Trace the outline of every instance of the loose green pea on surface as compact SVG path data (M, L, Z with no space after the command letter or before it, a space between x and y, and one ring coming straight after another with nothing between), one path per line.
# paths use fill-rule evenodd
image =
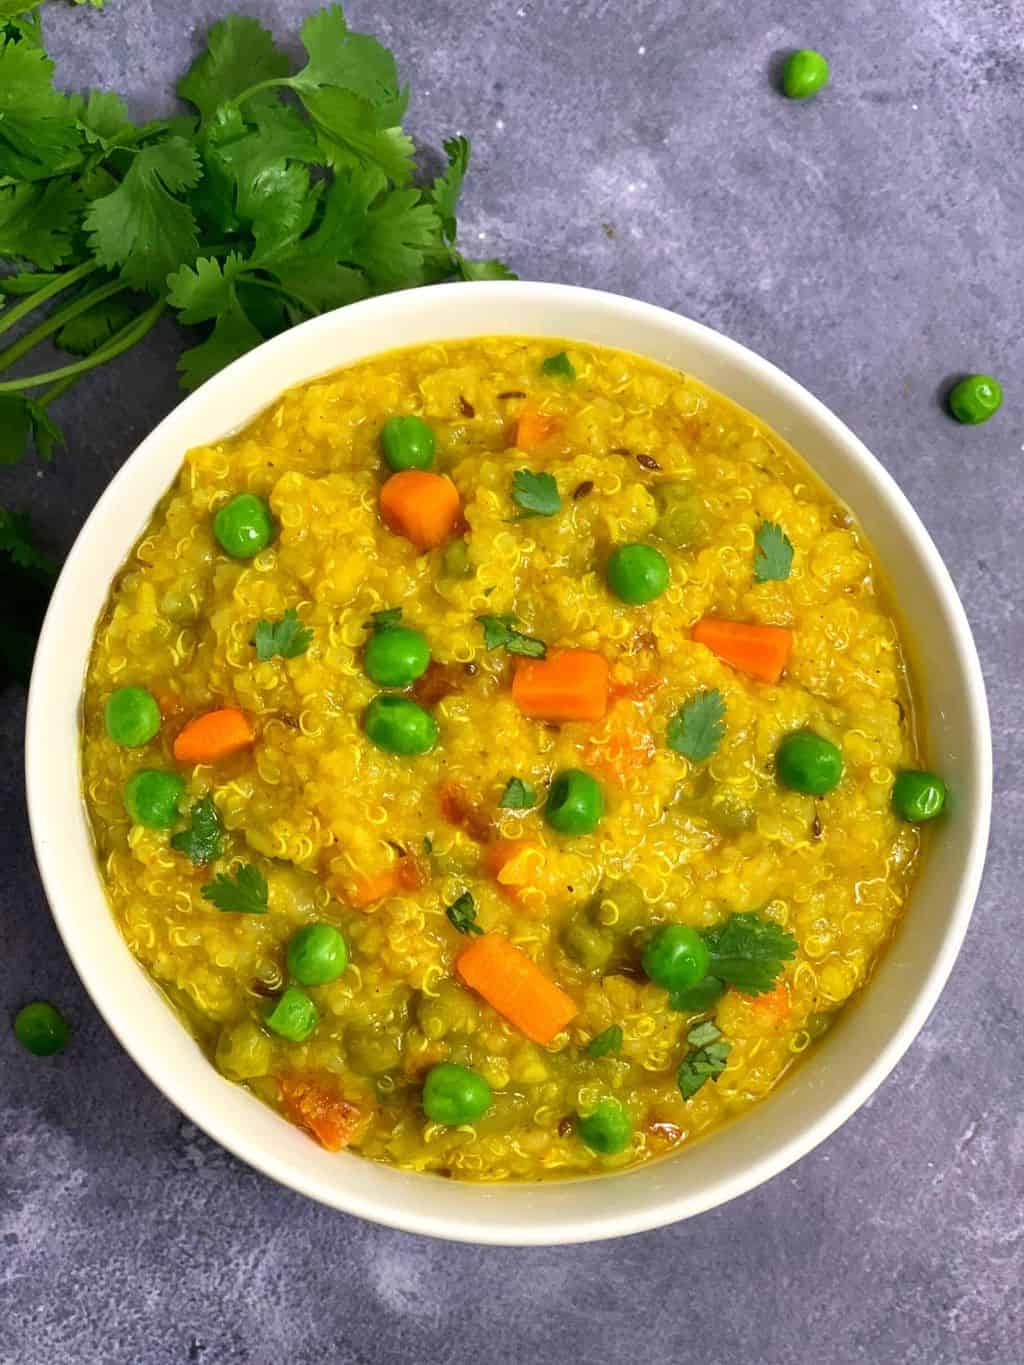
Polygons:
M253 558L270 544L275 534L275 525L268 505L265 500L251 493L243 493L236 496L216 513L213 524L214 534L219 544L230 557L241 559Z
M107 733L114 742L123 747L142 747L154 738L159 731L161 723L161 714L158 704L150 692L141 687L127 686L115 690L110 696L104 709L104 716Z
M381 431L381 444L386 464L395 472L411 469L427 470L433 465L436 445L434 432L428 424L416 415L390 417L385 423Z
M14 1033L19 1043L34 1056L50 1056L64 1050L70 1036L70 1028L61 1012L47 1001L34 1001L21 1008L14 1018Z
M133 775L126 784L124 790L124 805L134 823L153 829L169 828L178 820L179 806L185 790L184 780L175 773L152 769L143 769Z
M844 764L841 752L837 746L810 730L802 730L786 736L779 747L776 758L777 776L784 786L801 793L823 797L835 788L842 776Z
M897 775L892 792L892 808L899 817L909 823L922 823L933 819L941 814L946 804L947 790L945 783L936 775L927 771L904 770Z
M364 730L370 740L381 749L400 755L418 755L431 751L439 737L437 723L431 715L416 703L404 697L386 695L377 697L367 707L364 718Z
M424 1085L422 1100L424 1111L432 1121L452 1126L470 1123L483 1115L492 1103L492 1092L486 1080L472 1069L452 1063L441 1063L430 1069Z
M975 425L988 421L1000 408L1002 401L1002 387L994 377L984 374L972 374L960 380L950 391L947 401L950 412L955 419L962 424Z
M586 1116L580 1115L575 1129L581 1139L592 1151L604 1155L612 1155L623 1151L629 1146L632 1139L633 1129L631 1118L622 1104L615 1099L607 1098L601 1100L594 1110Z
M791 53L786 60L783 71L782 88L785 95L791 99L805 99L815 94L827 84L830 76L829 64L821 53L812 49L801 49Z
M652 546L641 544L628 544L617 547L609 558L606 569L607 580L611 591L623 601L631 605L642 605L662 595L669 585L670 571L668 563L664 556Z
M558 774L551 785L544 811L546 822L558 832L567 835L582 835L592 832L599 824L604 814L604 800L600 785L590 774L578 769L568 769Z
M280 1037L292 1042L303 1042L313 1033L319 1021L318 1009L312 999L298 987L290 986L281 995L265 1020L267 1028Z
M342 975L348 964L348 953L344 936L333 926L322 921L305 926L296 933L289 942L286 955L287 967L292 977L302 985L313 986L327 984Z

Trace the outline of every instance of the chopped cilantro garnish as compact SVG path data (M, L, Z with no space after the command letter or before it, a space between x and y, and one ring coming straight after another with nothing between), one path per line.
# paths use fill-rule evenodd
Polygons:
M274 623L262 618L256 625L253 638L258 660L264 662L277 656L289 659L303 655L308 649L313 637L312 630L301 625L295 608L288 608L280 621Z
M593 1058L600 1058L621 1048L624 1036L621 1026L617 1025L611 1025L591 1039L586 1049L587 1055Z
M523 510L517 519L521 520L533 516L553 516L561 510L561 500L556 481L552 475L544 472L537 473L525 468L514 471L512 486L512 499Z
M763 522L757 531L755 539L756 547L754 569L754 578L756 582L781 581L789 578L794 553L792 545L782 528L775 523Z
M172 847L186 856L194 865L203 865L211 862L221 855L223 826L211 796L205 796L192 807L190 827L173 836L170 842Z
M423 850L428 855L432 854L433 850L433 841L430 835L424 835L422 840Z
M547 651L545 643L539 639L519 632L515 627L515 618L512 614L501 615L481 615L476 618L484 627L484 646L489 650L504 648L510 653L533 658L544 658Z
M541 364L541 371L544 375L561 379L571 382L576 380L576 372L566 353L563 351L548 357Z
M692 1027L687 1034L687 1041L693 1048L700 1048L717 1041L722 1037L722 1032L713 1021L707 1020Z
M239 868L234 878L224 873L218 873L211 882L202 887L201 894L221 911L256 914L266 913L268 908L268 887L265 879L256 867L250 864L245 864Z
M475 923L476 915L476 910L474 898L470 893L465 892L446 908L446 916L455 929L462 934L472 934L483 935L483 929Z
M689 1051L678 1069L677 1078L678 1087L684 1099L689 1099L699 1091L707 1080L717 1077L724 1069L732 1045L723 1040L711 1042L707 1045L693 1048ZM718 1037L722 1036L715 1026L711 1025Z
M377 633L392 628L401 622L403 611L402 607L397 607L377 611L371 614L370 618L364 623L364 628Z
M667 727L667 745L676 752L696 762L703 761L712 756L717 749L725 733L724 719L726 707L719 691L715 689L699 691L681 706Z
M507 783L499 803L499 807L504 809L521 810L533 808L537 802L536 790L529 784L516 777L511 777Z
M785 963L796 955L796 940L785 929L755 912L733 913L720 927L705 931L702 935L711 955L708 974L750 995L762 994L771 990Z

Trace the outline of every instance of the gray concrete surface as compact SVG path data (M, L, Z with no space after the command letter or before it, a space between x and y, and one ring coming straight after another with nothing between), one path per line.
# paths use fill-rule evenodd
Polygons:
M874 1100L818 1151L765 1187L696 1221L612 1244L522 1252L450 1246L374 1228L315 1206L255 1175L182 1120L118 1048L78 984L49 920L25 832L20 751L24 697L10 690L0 708L4 873L0 890L0 1003L5 1013L37 994L62 1002L76 1026L73 1047L55 1061L33 1061L0 1029L0 1361L7 1365L473 1362L561 1365L579 1360L714 1365L1018 1365L1023 1360L1024 1158L1021 952L1022 703L1021 548L1024 357L1024 7L1015 0L636 0L625 6L605 0L351 0L350 18L393 44L414 87L410 126L430 146L452 129L472 133L477 154L463 215L465 243L505 256L523 276L605 287L681 310L755 347L808 385L865 439L912 497L950 566L973 624L991 692L997 766L995 820L988 870L973 928L942 1001L921 1037ZM0 502L31 508L48 543L64 551L114 469L176 398L172 326L67 398L61 413L73 440L54 468L0 470ZM104 13L51 6L46 23L64 82L118 86L141 114L162 112L207 23L228 10L228 0L109 0ZM980 368L1004 376L1008 402L989 427L965 431L942 415L936 389L950 373ZM831 56L835 83L812 104L792 105L774 93L770 75L780 50L809 43ZM242 6L293 35L308 0L247 0Z

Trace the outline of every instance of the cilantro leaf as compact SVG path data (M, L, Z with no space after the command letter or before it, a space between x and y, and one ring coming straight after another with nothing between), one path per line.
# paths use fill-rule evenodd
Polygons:
M499 280L515 280L519 277L500 260L469 260L459 254L458 265L462 278L468 281Z
M332 4L310 16L302 26L300 36L308 57L307 65L290 81L291 87L301 93L327 86L340 88L360 97L379 113L383 121L393 125L400 123L408 103L408 90L400 89L393 55L371 36L349 31L340 5Z
M233 283L244 273L245 263L237 253L232 252L222 261L202 256L191 265L185 265L167 277L168 302L179 311L179 321L191 325L217 318L221 313L230 310L233 300Z
M757 995L771 990L785 963L796 955L796 940L783 928L755 912L733 913L722 926L704 932L702 936L710 954L709 975L726 982L746 994Z
M79 163L81 137L70 100L52 88L53 63L41 48L29 42L6 41L0 48L0 179L7 176L16 181L46 179Z
M756 547L754 569L754 580L759 583L767 581L785 581L790 575L794 551L791 543L782 528L775 523L763 522L757 531L755 539Z
M449 163L444 174L436 179L429 193L429 197L440 221L442 236L447 243L454 245L457 230L456 215L465 175L468 168L471 149L469 139L463 136L446 140L443 145Z
M79 223L84 205L83 195L72 178L64 177L41 184L22 184L0 189L0 257L23 258L47 271L72 255L73 234Z
M256 624L253 640L259 661L263 662L277 656L289 659L301 656L307 651L313 637L312 630L302 625L294 608L288 608L281 620L275 623L262 619Z
M99 145L106 149L135 128L130 120L123 100L117 93L91 90L86 99L72 97L72 106L75 110L78 126L85 136L87 142Z
M256 914L268 913L268 887L265 879L256 867L250 864L243 864L234 878L224 873L218 873L212 881L201 888L202 898L211 901L220 911Z
M562 351L546 358L542 363L540 369L545 376L562 379L573 383L576 378L576 371L566 353Z
M194 804L191 810L189 828L173 836L170 841L172 847L186 856L195 865L205 865L221 855L223 828L219 814L211 796L207 795Z
M724 1040L688 1052L677 1072L677 1081L679 1089L684 1099L688 1099L697 1093L708 1080L716 1077L723 1071L732 1046Z
M445 913L450 922L459 933L482 935L484 930L475 923L476 915L475 900L470 893L464 892L452 904L447 907Z
M687 1034L687 1041L692 1047L701 1048L722 1038L722 1030L711 1020L706 1020L692 1027Z
M499 803L499 808L518 810L532 809L537 803L537 797L535 789L531 785L516 777L511 777L507 783Z
M515 617L511 615L480 615L475 618L484 626L484 647L489 650L504 648L510 653L533 658L545 658L547 650L546 644L538 638L525 635L515 629Z
M0 682L12 680L27 684L29 677L36 639L46 608L56 571L55 565L35 545L28 517L0 506L0 568L3 572L4 592L0 607ZM4 420L0 412L0 440L3 440Z
M668 1005L673 1010L689 1013L703 1012L711 1008L725 992L726 988L725 982L714 976L706 976L692 987L670 993Z
M419 190L393 190L378 199L367 211L361 228L352 245L350 259L364 270L374 290L383 291L416 285L424 281L424 266L427 256L437 246L439 225L433 208L421 202Z
M561 500L556 482L553 476L545 472L537 473L525 468L514 471L512 487L512 500L525 511L518 519L535 515L550 516L557 514L561 509Z
M592 1038L586 1048L587 1055L596 1059L621 1049L624 1039L624 1035L621 1026L613 1024Z
M667 744L671 749L695 762L704 761L713 755L725 734L724 718L726 713L726 707L719 691L715 689L699 691L680 707L669 723L667 729Z
M160 292L169 273L195 258L197 251L196 223L190 206L174 195L195 186L202 172L196 152L182 137L172 137L163 142L148 146L135 153L120 187L93 202L85 219L91 246L100 264L111 270L119 269L123 280L137 288Z
M87 356L106 343L118 331L129 323L136 315L136 309L122 294L101 301L80 315L71 319L59 330L54 339L58 348L77 356Z
M235 14L213 25L208 35L206 50L199 56L177 86L179 96L196 107L205 122L212 118L220 106L265 81L286 77L290 68L287 56L276 48L272 34L253 18ZM264 101L277 99L272 91L252 97Z
M334 159L340 158L344 164L376 167L398 186L405 186L412 177L415 148L411 138L400 127L383 121L386 117L365 100L348 90L330 86L299 93L303 104Z
M50 417L42 403L18 394L0 394L0 464L14 464L26 454L30 441L34 443L39 454L44 459L49 459L58 444L65 444L63 433Z
M226 366L262 342L264 337L250 320L236 298L217 319L213 330L206 340L181 354L178 364L182 386L191 392Z
M364 624L364 628L379 633L397 626L402 621L403 610L400 606L376 611L372 613L370 617Z

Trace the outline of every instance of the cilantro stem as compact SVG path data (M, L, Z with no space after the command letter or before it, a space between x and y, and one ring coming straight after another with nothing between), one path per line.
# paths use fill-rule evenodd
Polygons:
M311 310L301 297L274 281L257 277L246 273L240 280L247 286L256 286L276 293L289 299L306 313L311 315Z
M165 301L157 300L151 307L115 334L108 343L81 361L40 374L0 383L0 393L15 393L24 390L54 383L83 374L115 358L136 344L153 328L167 307Z
M37 344L97 304L126 289L126 285L119 281L113 281L99 287L56 312L5 350L0 352L0 372L7 369Z
M47 285L28 296L19 304L11 308L0 321L0 334L8 330L43 303L100 269L97 262L91 259L77 267L59 274Z
M237 108L254 95L273 88L293 88L293 78L289 77L281 78L273 78L262 81L245 90L231 100L225 101L224 107L232 107Z
M81 376L70 376L54 384L36 401L38 406L46 406L60 397L70 388L76 384Z

